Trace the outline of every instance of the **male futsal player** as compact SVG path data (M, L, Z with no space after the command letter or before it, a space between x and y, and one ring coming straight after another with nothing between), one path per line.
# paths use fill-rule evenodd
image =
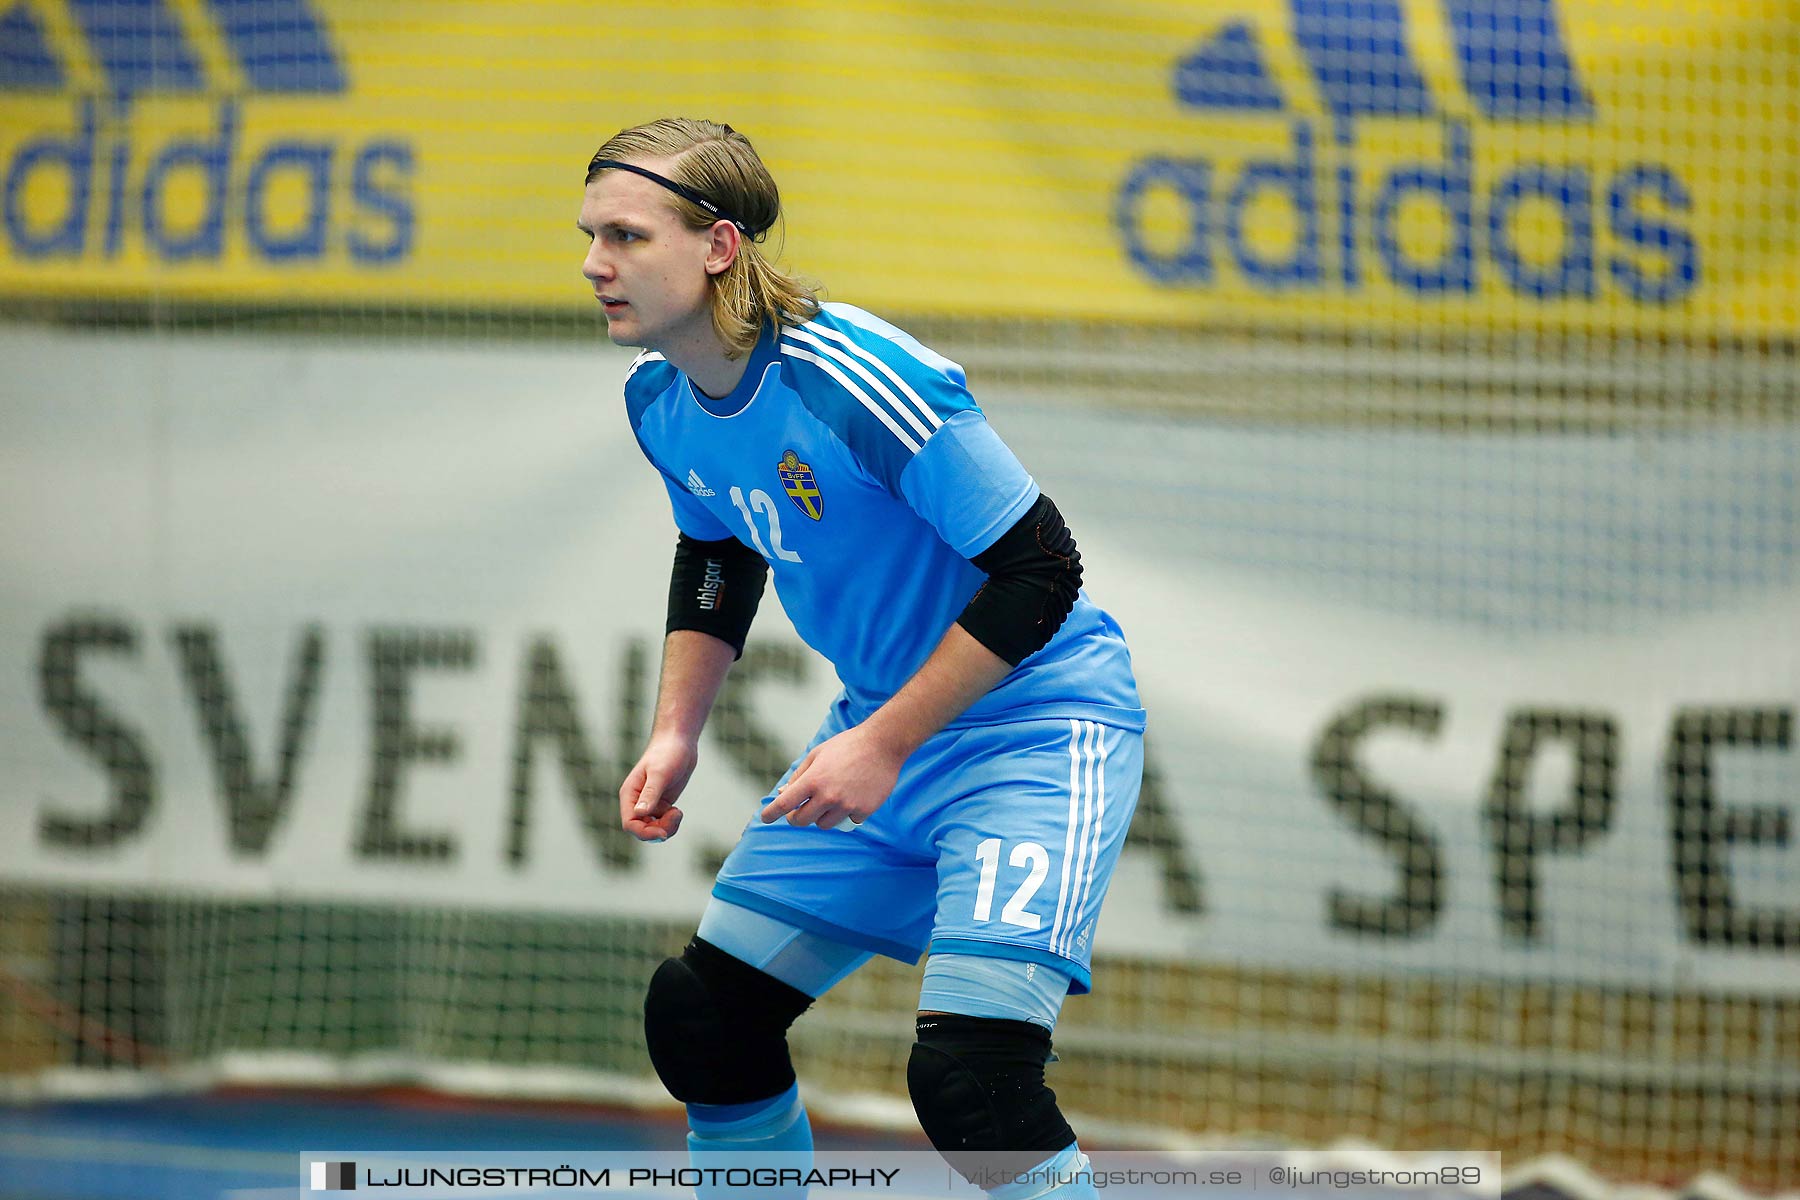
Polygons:
M1120 628L1080 590L1080 556L1060 514L985 421L956 365L861 309L828 303L774 267L757 246L780 215L777 187L745 136L713 122L664 119L614 135L590 161L578 226L592 239L583 267L617 344L643 347L624 384L629 420L646 456L662 475L678 526L660 690L649 744L620 790L623 828L654 842L675 835L703 724L729 667L741 651L769 569L799 634L834 664L843 686L815 738L750 821L720 873L694 940L655 972L645 1001L648 1052L668 1091L687 1104L693 1157L762 1149L810 1155L811 1135L786 1046L786 1030L810 1003L876 953L927 964L906 1082L925 1134L951 1161L1040 1168L991 1192L1005 1199L1096 1196L1091 1179L1057 1183L1087 1163L1043 1076L1063 996L1088 990L1092 930L1139 793L1143 717Z

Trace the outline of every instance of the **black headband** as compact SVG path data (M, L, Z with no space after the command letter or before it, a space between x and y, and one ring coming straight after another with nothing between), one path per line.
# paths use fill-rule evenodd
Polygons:
M615 169L630 172L653 182L700 207L717 218L728 221L746 236L753 237L760 236L760 231L754 235L744 222L727 213L716 203L694 188L670 179L637 165L613 159L596 159L590 163L590 173L603 169Z

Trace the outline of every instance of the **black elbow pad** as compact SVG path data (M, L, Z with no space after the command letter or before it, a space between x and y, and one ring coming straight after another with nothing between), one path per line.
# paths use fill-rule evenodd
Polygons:
M957 620L969 634L1014 667L1048 643L1071 611L1081 589L1081 561L1074 539L1053 501L1041 494L1030 510L985 550L970 560L989 577Z
M706 633L730 644L740 658L765 585L767 564L760 555L733 537L713 542L697 540L683 533L678 536L669 590L666 632L684 629Z

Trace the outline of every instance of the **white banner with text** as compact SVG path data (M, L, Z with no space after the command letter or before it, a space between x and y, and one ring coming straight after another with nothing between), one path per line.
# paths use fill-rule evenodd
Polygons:
M142 892L688 918L700 914L715 867L837 690L829 667L799 643L771 595L710 724L677 839L643 847L618 832L616 789L648 732L674 532L661 486L634 444L618 394L627 356L608 348L356 344L11 331L0 336L0 559L0 883ZM1122 414L1032 408L1028 396L984 395L992 419L1068 515L1084 551L1090 594L1125 625L1150 717L1145 791L1098 935L1102 952L1333 971L1403 971L1753 992L1793 990L1800 967L1800 765L1793 720L1800 703L1800 434L1792 428L1607 435L1159 426Z

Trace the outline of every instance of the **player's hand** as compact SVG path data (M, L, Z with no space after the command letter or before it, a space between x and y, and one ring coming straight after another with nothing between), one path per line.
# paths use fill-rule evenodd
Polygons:
M694 745L678 740L653 740L627 776L620 790L621 822L625 831L643 841L662 841L674 836L682 821L682 810L674 806L697 765L698 753Z
M810 751L789 780L778 789L776 796L761 812L761 820L767 825L785 816L791 824L832 829L847 820L856 825L869 818L887 799L894 787L905 756L894 753L859 726L833 736Z

